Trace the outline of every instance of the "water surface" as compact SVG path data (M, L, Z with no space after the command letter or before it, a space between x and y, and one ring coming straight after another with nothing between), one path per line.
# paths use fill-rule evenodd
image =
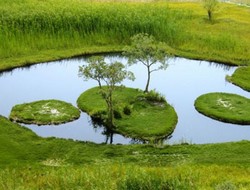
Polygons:
M234 72L236 68L203 61L197 61L178 58L169 61L169 67L164 71L159 71L152 74L150 89L155 89L166 97L167 101L174 107L178 115L178 123L172 137L167 143L177 143L184 142L200 144L203 143L213 143L244 140L242 139L250 140L250 126L244 126L219 122L204 116L197 112L194 107L194 102L197 97L203 94L211 92L222 92L235 93L250 98L250 94L236 86L229 83L225 80L225 75L230 75ZM76 106L76 101L80 94L86 90L97 85L96 81L92 80L86 81L78 77L78 69L80 65L86 64L85 58L77 58L35 65L27 68L16 69L11 72L5 72L0 75L0 84L1 88L0 101L0 115L9 116L11 109L14 105L45 99L57 99L69 102ZM55 126L47 126L25 125L43 138L52 136L56 137L95 142L100 143L105 142L106 137L103 134L103 128L93 128L90 117L86 113L82 113L80 119L73 122ZM129 70L133 71L136 77L136 81L124 81L124 85L131 87L144 89L146 81L146 68L140 65L129 67ZM120 135L114 135L114 143L120 143L124 144L133 143L133 141ZM106 57L106 61L117 60L126 63L127 59L114 56L112 57Z

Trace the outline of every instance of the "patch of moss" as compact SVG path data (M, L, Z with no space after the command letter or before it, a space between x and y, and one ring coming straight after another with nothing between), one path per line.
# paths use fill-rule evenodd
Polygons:
M149 100L144 96L148 96L140 90L131 88L119 88L114 93L114 97L116 116L118 112L120 117L115 117L115 131L126 136L130 137L149 141L154 140L160 139L169 136L173 131L177 123L178 118L176 113L173 107L169 105L166 101L161 100L160 102L152 101ZM99 92L99 88L95 87L88 90L81 94L77 101L79 108L83 111L87 112L91 117L104 121L106 117L106 105L104 100ZM128 112L128 107L129 109L129 115Z
M71 104L69 103L58 100L43 100L39 101L34 102L17 105L12 108L10 116L9 115L10 120L22 123L29 124L47 125L52 124L59 124L69 122L79 118L80 116L80 111Z
M223 93L210 93L202 95L196 99L195 104L194 104L197 111L207 116L217 120L225 122L230 123L245 125L249 125L250 123L250 99L235 94Z

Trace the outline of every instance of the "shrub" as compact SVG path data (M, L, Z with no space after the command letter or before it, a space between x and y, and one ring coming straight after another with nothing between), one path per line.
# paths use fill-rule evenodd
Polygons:
M107 113L105 110L96 110L91 113L90 114L92 118L95 118L93 119L97 121L101 120L105 120Z
M131 108L129 105L126 105L123 109L123 113L126 115L131 115L131 111L132 113Z
M122 115L120 111L118 110L120 109L115 109L114 112L114 118L117 119L121 119L122 117Z
M154 90L152 90L147 93L145 95L146 100L153 102L166 102L166 100L164 96Z

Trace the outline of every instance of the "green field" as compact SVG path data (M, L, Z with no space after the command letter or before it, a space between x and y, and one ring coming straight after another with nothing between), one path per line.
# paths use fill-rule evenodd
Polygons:
M1 0L0 3L0 69L2 70L24 65L69 57L84 54L103 52L121 52L124 46L130 43L130 37L141 32L145 32L155 36L156 39L167 43L166 49L175 55L198 59L202 59L232 64L245 65L249 65L250 45L249 33L250 27L250 15L248 7L238 6L225 3L221 3L215 12L215 17L213 22L209 22L207 18L206 11L201 3L155 2L150 3L136 2L93 2L74 0L50 0L46 1L32 0L20 0L10 1Z
M158 147L147 145L106 145L51 138L41 138L37 136L31 131L11 122L5 118L0 117L0 189L93 189L137 189L142 186L145 189L162 189L163 187L171 189L213 189L218 188L222 189L228 186L238 189L246 189L250 188L250 181L249 177L250 167L250 142L246 141L234 143L199 145L177 145Z

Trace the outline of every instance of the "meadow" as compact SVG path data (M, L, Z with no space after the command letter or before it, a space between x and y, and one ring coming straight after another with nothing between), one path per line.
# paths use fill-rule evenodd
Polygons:
M245 65L249 64L250 39L248 35L250 28L250 15L248 7L239 6L223 3L221 3L215 12L215 18L213 22L209 22L207 18L206 12L201 3L187 2L189 3L167 2L153 2L149 3L141 2L107 2L70 0L50 0L46 1L30 0L17 0L9 2L4 0L0 0L0 5L0 69L2 70L25 65L52 60L65 58L84 54L106 52L122 52L124 45L130 44L130 37L141 32L148 33L154 36L158 40L167 43L166 49L175 55L198 59L202 59L226 63L229 64Z
M184 189L188 190L199 189L214 189L218 190L231 189L250 189L250 183L249 177L250 167L250 162L249 158L250 150L250 142L246 141L218 144L196 145L189 145L185 143L178 145L166 146L138 145L108 145L53 138L43 138L39 137L29 130L11 122L4 117L0 117L0 189L7 189L82 189Z

